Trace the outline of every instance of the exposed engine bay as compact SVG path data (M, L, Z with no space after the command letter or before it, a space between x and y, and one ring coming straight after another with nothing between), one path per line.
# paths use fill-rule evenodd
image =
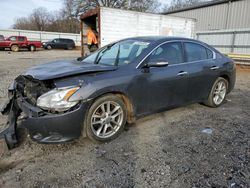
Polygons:
M16 85L16 91L17 97L20 95L26 98L28 102L32 104L33 105L35 105L38 97L47 92L55 87L52 81L46 81L48 82L38 80L33 78L32 76L28 76L20 75L15 79Z

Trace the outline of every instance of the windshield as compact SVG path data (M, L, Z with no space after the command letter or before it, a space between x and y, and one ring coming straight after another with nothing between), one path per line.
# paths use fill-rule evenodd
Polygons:
M99 64L108 65L119 65L117 66L129 64L144 51L148 47L150 43L136 40L125 40L127 41L123 41L108 45L105 47L87 57L83 60L83 62Z

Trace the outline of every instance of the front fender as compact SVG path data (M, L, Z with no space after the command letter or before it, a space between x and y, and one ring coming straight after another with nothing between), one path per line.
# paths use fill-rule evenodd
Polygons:
M85 86L80 88L77 92L70 97L69 101L77 101L79 100L86 101L94 99L102 95L109 93L120 93L125 95L128 96L128 93L127 93L125 88L120 87L110 86L99 89L96 88L96 87L89 85L90 86Z

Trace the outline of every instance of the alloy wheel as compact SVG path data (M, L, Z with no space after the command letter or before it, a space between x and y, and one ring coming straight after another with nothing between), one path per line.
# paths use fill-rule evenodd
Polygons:
M113 101L106 101L99 105L94 111L94 112L91 117L91 128L96 137L103 138L107 138L111 137L119 130L122 125L123 120L124 116L124 113L121 106L117 103Z
M215 87L213 94L213 101L216 105L220 105L223 101L226 95L227 88L226 83L222 80L218 82Z

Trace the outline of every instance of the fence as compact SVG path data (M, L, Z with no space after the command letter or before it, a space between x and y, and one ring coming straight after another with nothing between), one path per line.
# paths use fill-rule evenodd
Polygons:
M197 39L209 44L219 50L220 52L225 53L246 54L250 54L250 29L238 29L236 30L224 30L206 31L198 32L196 33Z
M53 32L35 31L24 30L8 29L0 29L0 35L4 35L6 37L14 35L19 36L27 36L29 40L38 40L44 42L51 40L55 38L66 38L71 39L75 41L76 46L80 46L81 45L81 41L80 34L66 33Z

